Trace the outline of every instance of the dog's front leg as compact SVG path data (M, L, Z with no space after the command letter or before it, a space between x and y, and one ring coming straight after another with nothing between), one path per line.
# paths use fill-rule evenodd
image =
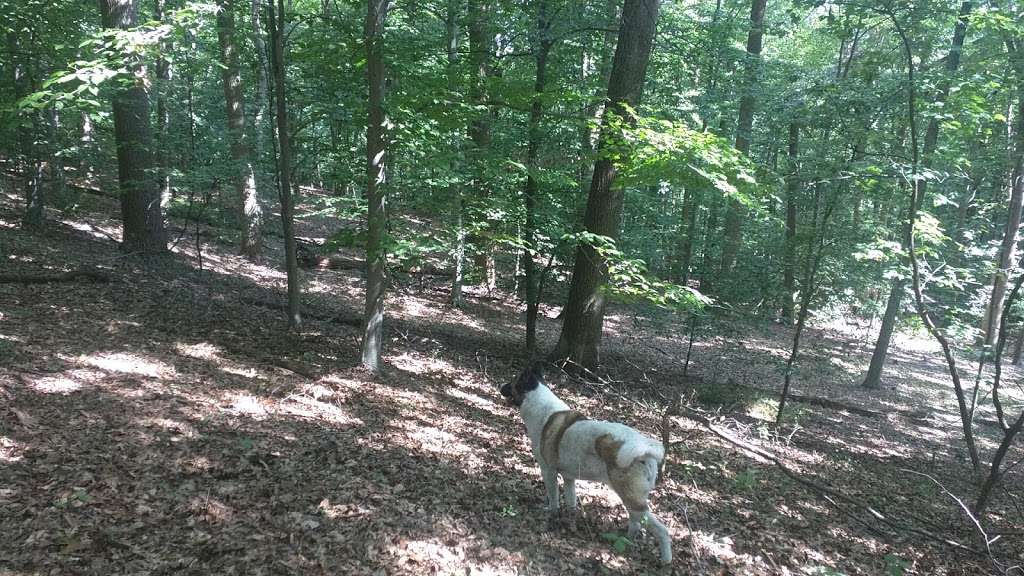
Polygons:
M557 515L559 508L559 493L557 472L552 468L548 466L542 466L541 469L542 476L545 487L547 499L547 513L551 516Z

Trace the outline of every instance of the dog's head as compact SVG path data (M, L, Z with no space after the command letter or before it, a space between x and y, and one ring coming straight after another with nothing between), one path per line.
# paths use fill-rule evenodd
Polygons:
M538 365L530 366L520 374L516 381L507 383L499 390L509 405L519 407L522 405L523 400L528 393L534 390L543 383L542 377L542 373Z

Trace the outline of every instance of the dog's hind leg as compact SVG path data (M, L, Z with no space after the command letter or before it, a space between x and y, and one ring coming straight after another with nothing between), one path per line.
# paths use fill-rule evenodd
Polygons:
M641 523L647 512L646 510L628 510L629 521L628 524L627 537L631 542L636 543L636 538L640 531Z
M567 477L563 475L565 498L565 502L568 512L572 513L576 513L577 504L575 486L576 479L571 477Z
M547 511L550 516L556 515L559 510L559 493L557 472L553 468L546 466L542 466L541 471L547 498Z
M662 564L669 564L672 560L671 539L667 528L647 509L646 514L647 521L655 535L658 541L659 547L659 556ZM631 514L631 522L632 520L632 512Z

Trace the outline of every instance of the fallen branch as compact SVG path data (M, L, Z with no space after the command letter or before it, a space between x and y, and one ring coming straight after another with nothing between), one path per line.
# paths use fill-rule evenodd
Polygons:
M0 274L0 283L42 284L47 283L70 282L80 280L102 283L107 283L113 281L113 278L107 273L96 270L88 270L84 269L55 274L32 274L28 273L24 274L15 273L7 274Z

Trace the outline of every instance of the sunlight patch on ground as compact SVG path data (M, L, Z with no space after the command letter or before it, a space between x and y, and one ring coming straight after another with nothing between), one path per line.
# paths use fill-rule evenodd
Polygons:
M177 376L174 368L160 361L131 353L117 352L108 352L70 358L57 355L63 359L72 361L89 366L112 372L155 378L171 378Z
M336 424L361 426L365 423L360 419L353 416L335 404L319 400L316 396L292 395L287 398L274 410L274 414L320 419Z
M65 225L79 231L98 239L120 241L120 235L121 231L120 227L104 227L96 226L87 222L78 220L63 219L59 221Z
M330 519L337 520L347 520L355 518L368 516L374 512L374 510L358 503L350 503L332 504L328 498L324 498L318 505L318 511L324 516Z
M202 342L194 344L186 344L179 342L174 345L175 351L181 355L193 358L205 360L220 360L221 349L216 345L206 342Z
M242 392L229 395L229 400L230 404L222 407L222 410L230 413L248 416L257 419L262 419L269 413L262 400L247 393Z
M406 541L389 545L385 552L395 556L395 564L399 566L407 566L411 568L418 566L441 566L444 574L463 574L477 576L497 576L516 573L510 568L504 568L498 565L471 560L466 557L466 543L462 542L456 546L452 546L450 542L444 542L436 537L427 539Z
M450 363L444 360L437 358L426 358L419 354L407 352L397 356L393 356L388 359L389 363L398 369L417 374L424 374L440 372L450 373L454 369Z
M20 454L22 447L17 441L5 436L0 436L0 462L6 462L11 463L16 462L22 459ZM3 502L3 492L0 490L0 502Z
M829 358L829 363L845 371L850 374L857 375L865 373L869 366L863 362L857 363L849 361L833 356Z
M446 391L447 395L458 399L497 416L504 415L504 410L500 411L496 408L496 404L495 400L485 398L473 393L465 391L459 388L452 388ZM498 397L498 392L495 390L495 396Z
M188 508L192 513L197 515L210 524L223 524L231 520L235 513L232 508L207 494L202 497L194 497L190 500Z
M146 418L139 421L143 426L158 428L165 430L172 433L171 442L176 441L183 437L186 438L193 438L198 435L195 427L188 423L166 418Z
M81 389L82 385L79 381L62 375L56 376L47 376L30 380L30 387L35 391L46 394L68 394Z

